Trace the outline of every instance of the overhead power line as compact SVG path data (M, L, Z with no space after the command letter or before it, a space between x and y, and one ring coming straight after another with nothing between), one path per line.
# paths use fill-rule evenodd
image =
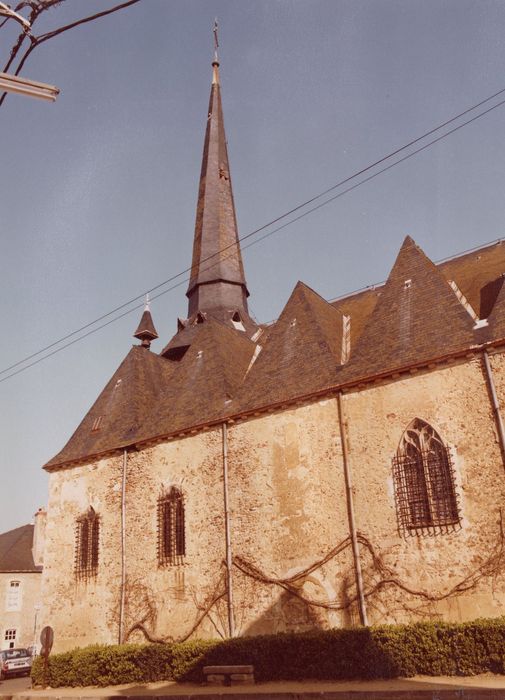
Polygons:
M7 367L0 371L0 376L20 366L20 368L0 379L0 383L24 371L142 307L143 303L134 306L124 311L127 307L168 284L190 273L193 268L189 267L163 281L86 324ZM239 238L239 242L245 241L262 232L291 215L317 201L339 188L366 173L477 109L505 92L505 87L412 140L308 199L258 228ZM504 99L426 143L356 183L314 206L242 247L244 250L265 239L334 201L362 185L414 156L505 104ZM203 259L202 263L210 262L206 270L214 265L211 260L237 244L233 243L224 247L215 253ZM190 278L186 277L175 284L151 297L152 301L187 282ZM123 312L102 324L95 326L119 311ZM30 362L34 357L39 359ZM71 338L70 342L64 343Z

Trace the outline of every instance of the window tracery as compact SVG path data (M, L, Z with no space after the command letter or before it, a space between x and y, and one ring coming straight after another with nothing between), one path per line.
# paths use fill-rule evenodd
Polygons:
M459 525L460 519L454 477L454 471L449 450L433 427L424 421L416 418L408 427L403 435L393 462L393 472L398 522L400 530L409 535L424 534L438 534L456 529Z

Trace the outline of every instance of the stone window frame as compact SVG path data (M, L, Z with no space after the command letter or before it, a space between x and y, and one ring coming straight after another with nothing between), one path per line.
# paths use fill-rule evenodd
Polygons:
M392 460L394 488L398 527L401 535L418 536L444 534L461 528L461 520L458 494L456 488L455 473L449 446L444 443L436 430L427 422L416 417L404 431L396 453Z
M183 564L186 556L186 534L185 511L185 499L182 490L176 486L172 486L169 490L163 490L158 499L157 508L158 534L158 560L159 566L170 566Z
M22 590L22 581L19 579L12 579L7 582L6 601L5 608L6 612L15 612L21 610Z
M75 526L75 546L74 571L76 579L81 580L86 580L96 577L98 572L99 556L100 524L100 518L91 505L86 512L77 518Z

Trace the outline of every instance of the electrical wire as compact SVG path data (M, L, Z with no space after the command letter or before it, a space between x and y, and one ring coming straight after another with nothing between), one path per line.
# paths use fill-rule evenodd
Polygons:
M106 322L57 348L58 345L123 309L142 298L191 271L191 266L117 307L39 350L0 371L0 376L21 365L25 366L0 379L1 383L59 352L140 308L143 304L138 304ZM356 172L251 232L239 238L239 242L245 241L299 210L320 199L331 192L381 164L471 112L505 92L504 88L448 120L410 141L362 169ZM423 151L473 122L505 104L504 99L397 160L297 216L246 245L241 247L245 250L325 206L385 172ZM232 243L200 261L203 263L208 262L230 248L235 248L237 244ZM153 300L175 289L190 279L186 278L152 297ZM56 349L31 363L25 365L30 360L52 348ZM213 267L213 262L207 269Z

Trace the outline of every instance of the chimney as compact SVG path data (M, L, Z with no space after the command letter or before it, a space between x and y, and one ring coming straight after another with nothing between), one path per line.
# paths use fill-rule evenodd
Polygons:
M47 514L46 509L40 507L34 516L34 528L33 537L32 554L35 566L43 566L43 560L45 541L45 534Z

